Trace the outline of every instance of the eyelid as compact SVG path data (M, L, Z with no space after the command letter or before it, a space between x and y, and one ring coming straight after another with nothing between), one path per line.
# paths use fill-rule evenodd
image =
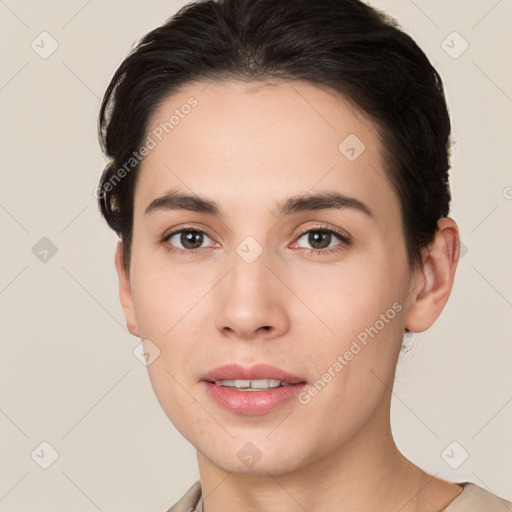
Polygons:
M182 249L178 247L172 246L169 242L170 238L184 231L189 231L201 233L207 236L216 244L217 244L212 236L207 231L205 225L203 229L196 226L198 225L191 226L193 225L181 224L183 225L178 225L168 230L159 238L159 242L167 248L168 252L176 252L176 253L192 255L197 254L203 250L201 249L206 249L206 247L195 249Z
M294 234L294 239L300 238L302 235L314 230L322 231L333 232L339 236L343 240L347 242L351 242L352 238L346 231L324 224L316 224L318 225L309 226L300 231L295 236Z
M297 235L294 236L294 240L292 247L296 249L299 239L306 234L311 232L320 231L326 232L334 235L339 238L340 242L334 246L321 249L315 249L304 247L297 247L303 252L313 257L336 253L340 251L348 249L353 243L352 237L346 231L323 224L318 224L314 226L309 226L300 231Z
M207 235L213 239L213 237L209 235L207 227L199 223L194 225L184 224L180 224L171 228L164 233L160 238L162 240L167 239L172 236L182 231L194 231L201 232Z

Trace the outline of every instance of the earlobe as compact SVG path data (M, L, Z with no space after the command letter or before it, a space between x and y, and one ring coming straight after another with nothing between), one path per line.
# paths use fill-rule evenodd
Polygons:
M139 338L139 330L134 307L129 277L126 272L123 259L123 248L121 240L118 239L115 256L115 265L119 281L119 290L120 300L124 313L127 327L131 334Z
M431 327L443 310L448 300L452 288L459 256L460 246L459 232L456 223L446 216L438 221L438 228L432 242L425 251L421 270L418 270L418 277L414 288L411 293L412 298L409 310L407 314L405 327L412 332L421 332Z

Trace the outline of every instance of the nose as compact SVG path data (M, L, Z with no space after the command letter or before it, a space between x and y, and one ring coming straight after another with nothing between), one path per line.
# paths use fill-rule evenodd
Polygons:
M254 261L248 263L237 254L234 256L232 269L222 281L222 287L218 290L216 320L216 327L224 336L239 340L273 339L282 335L289 329L289 315L286 309L285 305L290 293L276 275L275 264L271 268L265 251Z

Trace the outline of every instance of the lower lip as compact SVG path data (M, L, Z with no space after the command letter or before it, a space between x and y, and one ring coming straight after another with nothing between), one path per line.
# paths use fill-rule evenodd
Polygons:
M303 390L306 385L304 382L287 386L281 386L260 391L243 391L218 385L214 383L203 381L206 386L206 391L210 397L225 409L241 414L250 415L259 415L268 413L282 406L293 399Z

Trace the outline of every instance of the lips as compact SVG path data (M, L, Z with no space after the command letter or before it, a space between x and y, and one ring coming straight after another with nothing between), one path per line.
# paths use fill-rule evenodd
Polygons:
M249 415L260 415L269 413L292 401L304 388L307 384L305 380L274 366L266 364L258 364L251 367L245 367L235 363L220 366L202 376L201 382L207 395L223 408L238 414ZM250 383L252 390L247 387Z
M245 367L235 363L219 366L202 376L200 379L212 383L216 381L231 380L254 380L271 379L276 380L290 384L306 383L305 379L299 377L291 374L277 367L267 364L259 364L249 367Z

